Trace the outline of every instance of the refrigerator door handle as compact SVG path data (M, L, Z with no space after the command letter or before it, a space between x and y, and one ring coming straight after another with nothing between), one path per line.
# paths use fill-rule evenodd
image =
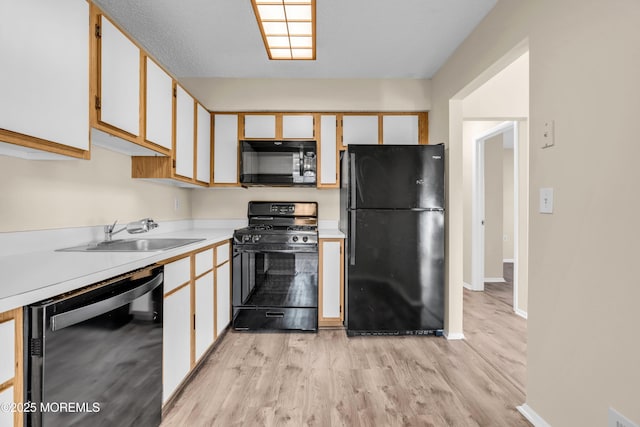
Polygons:
M350 208L355 209L356 207L356 197L357 193L356 188L357 183L356 182L355 153L350 153L350 179L351 199Z
M350 248L350 252L349 261L352 266L356 265L356 255L355 257L356 251L356 210L350 210L350 223L351 221L349 232L349 241L348 243Z

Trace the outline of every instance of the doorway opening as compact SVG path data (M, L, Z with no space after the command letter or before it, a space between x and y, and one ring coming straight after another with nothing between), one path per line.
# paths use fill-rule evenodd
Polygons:
M525 402L527 329L526 314L528 262L528 243L529 67L528 42L524 41L474 80L449 101L449 131L454 174L449 175L451 186L463 190L456 194L451 192L450 205L460 206L461 217L450 214L451 241L462 242L462 252L450 251L453 257L462 255L457 267L450 256L449 285L452 298L459 297L463 334L453 335L457 338L463 337L471 348L484 358L503 376L520 390ZM513 261L512 287L506 283L505 261ZM505 186L505 172L512 177L510 184ZM485 193L499 196L497 201L488 199ZM491 248L485 247L490 237L494 240ZM504 225L505 212L509 213L510 220ZM490 216L491 207L499 219ZM493 271L486 261L493 259ZM513 252L506 251L509 242ZM488 172L495 172L493 179ZM489 232L490 224L495 228Z
M512 286L512 304L514 312L518 312L518 216L519 196L518 192L519 172L517 159L519 158L519 121L505 121L473 137L474 160L471 188L472 197L471 216L471 284L465 286L474 291L484 291L486 283L506 283Z

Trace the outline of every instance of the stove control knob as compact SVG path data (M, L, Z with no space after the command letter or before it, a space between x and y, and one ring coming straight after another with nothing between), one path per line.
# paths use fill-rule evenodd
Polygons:
M293 242L297 242L298 241L298 237L297 236L293 236L292 238Z
M251 240L253 238L249 235L244 235L242 239L244 241L242 242L247 242Z
M308 237L306 236L304 236L302 240L304 241L302 242L307 242L308 241Z
M262 236L258 235L254 235L252 238L253 242L257 242L260 238Z

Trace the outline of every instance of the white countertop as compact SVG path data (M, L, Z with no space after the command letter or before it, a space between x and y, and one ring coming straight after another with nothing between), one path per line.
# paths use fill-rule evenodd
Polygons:
M210 227L208 222L202 221L192 228L163 233L154 232L152 238L162 237L173 238L204 238L205 240L169 250L158 252L57 252L50 248L39 250L19 250L14 246L17 254L11 254L10 249L4 248L0 255L0 313L64 293L137 269L231 238L234 230L238 226ZM344 234L331 224L321 224L319 231L319 238L345 238ZM68 247L82 244L88 242L80 241L75 244L60 244L59 247ZM15 245L17 240L6 238L5 241Z
M319 231L319 238L345 238L345 236L343 232L342 232L337 228L319 228L318 233Z
M154 235L153 237L182 238L205 238L205 240L165 251L156 252L59 252L48 250L10 255L0 257L0 313L9 310L29 304L137 269L231 238L233 233L233 228L195 228Z

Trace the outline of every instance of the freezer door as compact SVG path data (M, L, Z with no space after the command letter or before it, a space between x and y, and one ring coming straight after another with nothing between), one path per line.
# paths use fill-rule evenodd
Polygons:
M444 145L420 145L416 146L398 145L392 146L370 145L349 147L349 162L350 208L365 209L400 209L421 208L444 209Z
M393 333L405 334L409 331L442 330L444 326L444 213L440 211L401 211L353 210L349 233L347 308L346 326L349 334L366 332Z

